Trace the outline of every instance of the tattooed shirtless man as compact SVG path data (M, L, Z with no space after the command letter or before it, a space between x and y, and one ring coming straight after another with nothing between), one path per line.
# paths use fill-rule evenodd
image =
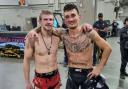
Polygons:
M80 24L79 26L80 17L78 9L76 5L70 3L66 5L65 4L63 11L64 9L64 19L65 23L68 28L69 29L63 30L58 30L55 32L54 33L55 35L60 37L64 44L67 52L68 62L68 77L66 87L66 89L79 89L80 86L81 88L82 89L97 89L95 88L87 88L87 83L85 83L85 81L94 77L95 77L99 76L102 70L107 62L108 58L110 55L112 50L110 45L99 36L95 30L93 30L86 32L82 30ZM100 63L94 68L93 67L92 62L93 48L93 44L96 43L98 47L102 49L103 51L103 52ZM36 35L38 30L37 28L35 33L35 31L34 31L30 33ZM106 89L104 88L97 88L100 89Z
M85 80L90 79L94 77L97 77L101 72L107 61L112 49L111 49L110 45L99 36L95 30L93 30L89 32L84 32L81 30L80 29L79 22L80 18L78 8L73 4L66 4L64 8L64 19L66 26L67 24L68 29L64 31L60 32L58 30L58 33L60 33L60 36L65 45L67 53L68 59L68 68L69 66L68 77L66 87L66 89L79 89L80 86L81 88L82 89L88 89L86 84L85 82L84 84ZM94 68L93 68L92 64L93 47L93 43L95 43L99 46L98 47L102 49L103 51L102 57L100 63ZM100 89L104 89L106 88L102 88Z

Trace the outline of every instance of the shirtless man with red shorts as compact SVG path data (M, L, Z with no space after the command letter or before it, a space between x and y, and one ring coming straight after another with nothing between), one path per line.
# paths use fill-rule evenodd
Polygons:
M60 80L60 76L58 71L57 60L57 53L58 45L60 41L59 37L57 37L52 34L53 28L53 13L51 13L51 12L46 10L42 11L39 17L39 22L41 26L40 30L37 34L37 36L32 39L27 38L25 42L24 58L23 63L24 75L25 79L26 89L33 89L31 82L30 81L30 75L29 77L30 69L30 60L33 56L34 57L35 65L35 78L33 79L34 87L35 87L34 89L60 89L61 84Z

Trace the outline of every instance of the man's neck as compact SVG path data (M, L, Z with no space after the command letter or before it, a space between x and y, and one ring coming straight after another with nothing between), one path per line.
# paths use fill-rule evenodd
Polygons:
M75 37L79 36L82 32L81 27L78 27L74 29L69 29L69 36L71 37Z
M46 30L43 28L42 27L41 32L44 37L51 37L52 33L52 31L50 30Z

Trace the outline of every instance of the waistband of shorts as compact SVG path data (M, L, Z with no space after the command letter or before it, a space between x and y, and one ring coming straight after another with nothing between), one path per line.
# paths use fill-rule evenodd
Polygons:
M35 76L37 77L44 78L47 77L45 78L51 77L57 74L58 73L58 69L55 70L47 73L37 73L35 70Z
M93 68L85 69L79 68L75 68L69 67L69 72L88 72L92 71Z

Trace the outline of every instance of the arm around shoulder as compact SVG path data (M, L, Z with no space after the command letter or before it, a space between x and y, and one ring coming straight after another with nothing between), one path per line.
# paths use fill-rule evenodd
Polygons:
M28 32L28 33L25 38L26 40L27 38L30 39L34 37L38 37L37 33L41 31L41 27L39 26L35 28Z
M67 30L63 28L55 28L57 29L53 30L53 34L60 37L63 31L63 30Z

